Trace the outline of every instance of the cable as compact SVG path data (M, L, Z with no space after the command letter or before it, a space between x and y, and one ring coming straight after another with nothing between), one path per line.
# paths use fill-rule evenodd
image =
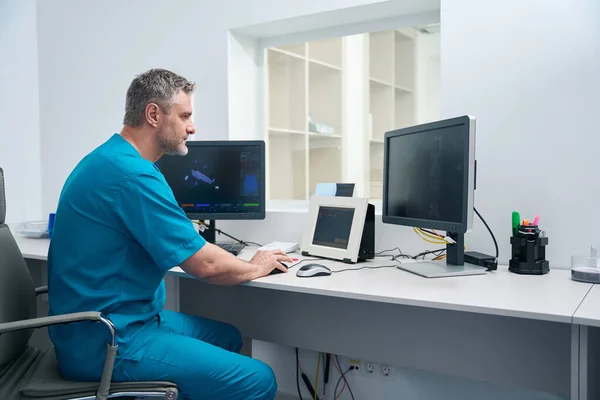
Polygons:
M429 234L440 238L444 238L444 236L438 233L434 230L430 230L422 228L418 228L422 231Z
M443 255L437 253L442 253L446 251L446 248L442 248L435 250L431 250L425 251L414 256L409 255L405 254L397 247L396 248L382 251L373 254L376 257L386 257L390 256L390 255L383 255L383 253L394 251L398 251L399 255L391 255L391 257L391 261L396 261L399 257L410 259L418 259L427 255L432 254L437 257L441 257ZM445 242L440 242L435 243L443 245L448 243Z
M355 268L349 268L338 270L333 270L330 272L334 273L337 273L349 271L355 271L365 269L373 269L388 268L397 267L397 265L387 265L383 266L366 266Z
M414 256L409 255L405 254L397 247L396 248L382 251L374 254L375 257L386 257L391 256L391 261L395 261L399 258L415 259L415 260L430 254L436 255L434 256L438 257L442 257L444 252L447 251L445 247L440 249L432 250L425 251ZM395 255L385 255L382 253L391 252L394 251L398 251L399 254ZM438 242L438 244L448 244L445 242Z
M402 253L402 252L399 247L396 247L396 248L385 250L375 253L374 254L375 256L382 255L384 253L395 251L397 250L401 255Z
M407 258L413 258L403 253L399 247L395 247L397 248L385 250L372 254L376 257L390 257L391 255L391 260L394 261L398 258L400 257ZM399 254L397 255L392 254L388 255L384 255L383 253L393 252L391 251L398 251Z
M315 392L314 395L313 400L316 400L317 398L318 389L319 381L319 374L320 366L321 354L322 353L318 352L317 357L318 357L317 364L315 382L315 389L314 387Z
M354 396L351 388L345 376L349 371L353 369L353 367L350 367L346 372L341 375L341 379L343 379L350 393L352 400L354 400ZM337 387L338 387L340 381L338 379L338 382L334 391L334 398L335 396L337 391ZM339 361L339 357L336 355L335 357L338 364L339 365L341 365Z
M311 396L316 396L316 399L317 400L319 400L319 397L315 395L317 394L316 393L310 381L310 380L306 374L302 373L302 375L301 376Z
M242 244L250 245L254 245L258 247L262 247L262 245L258 243L249 241L246 241Z
M346 387L348 387L352 399L354 400L353 392L352 391L350 387L347 383L346 377L345 377L347 373L354 369L353 367L349 367L340 377L337 382L334 391L334 398L338 400L340 394L337 394L338 387L342 380L346 383Z
M415 233L421 237L421 239L429 243L436 244L445 245L447 242L444 238L432 233L431 234L426 232L423 229L415 227L413 229Z
M499 250L497 242L495 237L491 229L487 223L475 207L474 206L474 210L477 215L481 220L482 221L489 232L493 240L495 247L496 255L495 257L497 262L499 255Z
M323 395L325 399L327 386L329 379L329 374L331 359L331 355L330 353L326 353L324 365L324 382Z
M304 372L300 363L299 358L299 350L296 346L295 350L296 362L296 381L299 400L303 400L301 393L299 379L299 371L302 378L307 388L311 395L315 397L316 400L320 400L318 396L316 396L316 392L313 388L308 377Z
M434 254L445 251L447 250L444 247L443 249L431 250L425 251L413 257L413 259L417 259L420 257L431 254Z
M342 374L338 380L335 387L334 392L334 399L338 399L340 394L337 394L337 392L339 385L341 382L341 381L345 379L345 375L354 368L352 367L349 368L343 373Z
M262 247L262 245L258 243L249 241L244 241L233 236L217 228L214 228L208 224L205 223L205 222L198 220L193 221L205 226L210 229L212 229L216 232L225 236L241 244L246 246L250 245L254 245L260 247Z
M441 242L446 243L445 239L439 235L421 228L416 228L416 227L412 229L414 230L422 237L438 242Z
M296 346L295 350L297 366L297 373L299 368L299 370L301 377L304 382L306 387L310 393L312 399L312 395L318 400L320 399L316 396L316 392L313 387L307 375L305 374L299 361L298 349ZM296 380L299 399L303 400L301 394L298 373L296 375Z
M434 258L433 257L433 261L435 261L442 260L446 258L446 255L444 254L437 256Z
M296 381L298 394L299 400L303 400L302 397L300 388L299 375L300 362L299 361L298 349L296 346L295 350L296 362Z
M289 266L288 269L292 269L291 268L300 264L307 261L320 261L323 259L317 258L306 258L308 259L303 259Z
M233 240L239 243L244 245L248 245L252 244L257 246L259 247L263 247L259 244L254 242L247 242L239 239L222 231L222 230L215 228L214 227L215 232L216 232L223 235L228 237Z
M332 357L331 362L335 368L338 372L340 376L343 374L343 373L335 360ZM346 387L347 386L345 380L344 383L340 392L337 397L339 397L344 391ZM335 396L334 397L335 399Z

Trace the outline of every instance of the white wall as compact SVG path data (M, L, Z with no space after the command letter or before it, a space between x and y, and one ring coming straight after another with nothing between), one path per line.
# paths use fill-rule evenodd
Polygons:
M294 17L332 11L337 9L378 3L383 4L371 15L382 17L395 2L370 0L286 1L269 2L265 0L247 1L243 0L209 1L180 0L169 2L168 7L160 0L145 1L93 0L83 2L75 0L47 0L38 3L39 31L40 101L44 105L41 109L43 182L43 210L47 212L55 209L60 189L69 173L80 159L121 127L126 87L136 74L153 67L169 68L197 82L199 91L194 97L198 137L215 139L228 137L228 81L227 52L228 30L284 19L292 19L283 26L287 29L294 25ZM362 9L344 10L346 20L352 22L365 18ZM437 1L429 0L425 2L412 1L402 8L418 11ZM317 17L311 25L320 28L339 21ZM283 29L276 25L265 25L266 29ZM261 32L239 29L248 34L256 34ZM52 159L52 155L60 150L61 157Z
M419 123L423 123L440 119L441 95L440 96L441 81L440 32L436 33L422 33L417 36L417 62L419 66L417 70L417 116Z
M41 181L39 107L36 7L36 0L0 0L0 167L4 169L6 182L7 212L7 222L17 222L27 220L37 220L41 218Z
M522 217L532 219L537 212L541 215L540 223L549 238L547 255L551 267L570 265L570 254L588 251L590 243L600 243L598 207L600 184L597 178L597 162L600 145L598 114L600 106L600 3L596 0L554 1L543 0L482 2L475 0L455 0L442 2L441 64L442 68L442 116L450 116L468 113L477 117L477 139L478 183L474 203L496 233L504 261L510 256L509 238L512 210L520 211ZM489 239L484 233L469 237L468 246L490 248ZM486 232L478 219L475 225L475 232Z

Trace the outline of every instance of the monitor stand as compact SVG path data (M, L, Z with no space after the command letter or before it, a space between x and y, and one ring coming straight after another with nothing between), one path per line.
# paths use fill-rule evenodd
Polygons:
M224 232L217 230L215 220L209 220L207 227L204 231L199 230L199 235L203 237L207 243L210 243L220 247L222 249L236 256L247 246L241 243L236 242L230 243L216 243L216 234L217 232L229 237L233 238Z
M429 278L485 274L488 268L464 263L464 233L447 232L447 235L455 241L455 244L447 244L446 251L446 259L437 261L420 261L418 260L410 263L400 264L398 268L415 274Z
M454 240L457 243L453 244L446 244L446 257L447 263L451 265L460 266L464 265L464 233L447 232L447 236Z
M207 242L212 244L216 244L216 221L214 220L209 220L209 222L208 226L204 231L200 230L199 231L200 236L202 236L206 241Z
M446 260L434 261L424 261L416 260L418 261L407 263L403 263L398 266L398 268L424 277L431 278L471 275L477 275L486 274L487 268L475 265L466 264L462 266L450 265Z

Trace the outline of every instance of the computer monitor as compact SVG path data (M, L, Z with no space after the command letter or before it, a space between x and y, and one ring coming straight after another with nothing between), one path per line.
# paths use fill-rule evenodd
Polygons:
M463 116L386 132L384 139L384 165L382 219L384 223L443 230L458 243L447 246L447 263L457 265L464 265L464 234L472 229L475 180L475 118Z
M164 155L156 164L172 189L176 200L191 220L210 220L213 228L215 220L265 219L265 143L261 140L255 141L187 141L188 154L184 156Z

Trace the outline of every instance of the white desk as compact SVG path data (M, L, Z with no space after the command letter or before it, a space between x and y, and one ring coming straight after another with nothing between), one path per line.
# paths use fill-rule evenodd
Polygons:
M584 325L594 327L600 327L600 285L594 285L589 292L575 313L573 320L574 324Z
M371 270L350 271L325 277L299 278L294 274L300 266L294 266L288 273L269 276L233 288L209 285L194 279L179 279L180 311L234 323L249 338L291 346L329 352L397 365L541 390L566 398L586 399L580 387L580 326L572 324L574 315L593 285L571 281L569 271L555 270L544 276L522 276L510 273L504 268L486 275L428 279L394 268ZM17 238L25 258L44 260L47 254L48 240ZM331 261L322 261L332 269L354 267ZM191 278L179 268L173 268L168 275ZM253 254L248 247L239 257L247 259ZM387 259L377 259L376 264L392 264Z
M302 278L296 277L296 272L303 264L292 268L289 273L269 276L245 284L246 286L284 291L393 304L423 307L455 311L463 311L494 315L558 322L571 323L574 312L590 289L591 284L578 284L569 279L568 271L554 270L549 274L542 276L521 276L511 273L505 268L485 275L428 279L394 268L372 270L368 269L349 271L325 277ZM385 259L378 259L374 262L362 263L354 266L332 261L317 261L333 270L358 267L366 264L379 265L394 265L395 263ZM188 276L179 268L175 268L169 273L183 277Z
M30 259L46 261L49 247L49 240L45 239L33 239L21 237L16 234L13 229L13 234L25 259Z

